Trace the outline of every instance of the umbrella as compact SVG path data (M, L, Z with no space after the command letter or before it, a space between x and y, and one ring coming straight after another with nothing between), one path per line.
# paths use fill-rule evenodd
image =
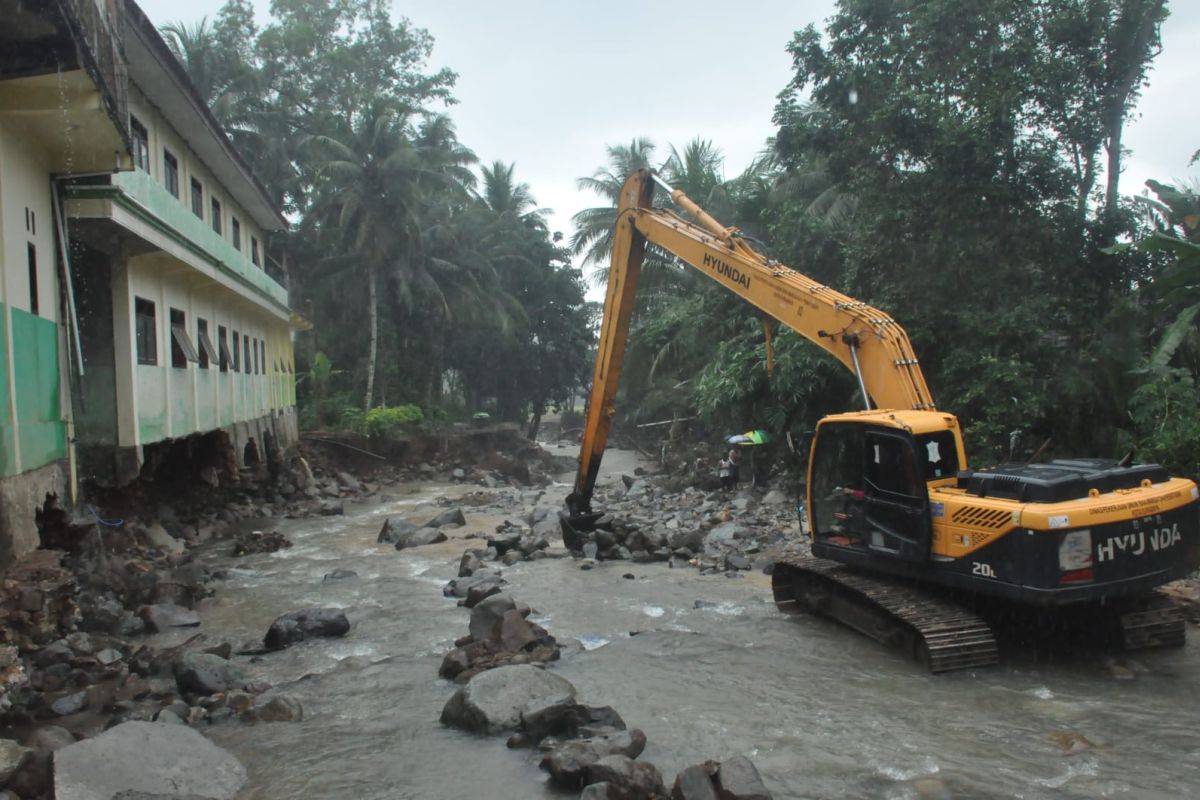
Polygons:
M766 444L770 439L769 435L763 430L757 429L741 434L736 434L725 437L727 443L745 446L753 446Z

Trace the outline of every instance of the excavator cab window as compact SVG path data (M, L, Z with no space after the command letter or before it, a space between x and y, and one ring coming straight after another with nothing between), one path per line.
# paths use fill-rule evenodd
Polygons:
M956 477L959 468L955 435L950 430L915 436L917 453L924 475L924 480L929 481Z
M907 433L891 429L843 423L821 426L814 449L811 472L814 546L821 545L867 550L878 556L892 556L900 560L920 562L927 559L931 534L925 473L930 469L944 469L946 443L936 441L939 459L931 459L928 446L918 453L918 443Z

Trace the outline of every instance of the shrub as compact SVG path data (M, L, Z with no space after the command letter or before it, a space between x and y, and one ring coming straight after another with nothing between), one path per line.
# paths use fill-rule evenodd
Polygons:
M414 429L423 421L424 417L421 409L415 405L408 404L394 407L383 406L371 409L363 419L363 431L373 437L382 437L397 436Z

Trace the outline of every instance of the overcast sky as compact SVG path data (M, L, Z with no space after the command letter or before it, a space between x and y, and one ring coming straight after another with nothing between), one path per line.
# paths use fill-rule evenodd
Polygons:
M726 175L736 175L748 164L774 130L771 121L776 96L793 74L785 47L794 31L831 15L833 0L753 0L739 6L724 0L660 0L624 5L566 0L425 0L393 3L393 17L404 16L433 35L436 42L431 67L449 67L460 75L454 94L460 102L449 110L461 139L484 162L516 162L516 178L529 184L540 206L552 208L551 228L571 234L570 216L596 203L594 197L575 188L575 178L591 173L605 162L605 146L647 135L665 157L668 143L681 147L694 137L710 139L726 154ZM1200 2L1175 0L1163 32L1164 50L1156 61L1135 119L1126 128L1125 145L1134 152L1121 182L1124 193L1137 193L1145 180L1200 176L1200 167L1187 168L1188 159L1200 146L1200 112L1195 104L1195 82L1200 73ZM224 0L137 0L155 24L214 17ZM270 0L252 0L265 23Z

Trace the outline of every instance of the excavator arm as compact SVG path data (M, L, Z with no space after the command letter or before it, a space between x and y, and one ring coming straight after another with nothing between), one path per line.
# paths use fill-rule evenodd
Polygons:
M832 354L856 376L866 402L878 408L933 410L933 401L906 332L885 313L816 282L754 250L735 229L722 226L682 192L668 186L646 169L630 175L620 193L603 319L575 486L566 503L572 517L588 513L598 471L607 442L640 270L648 242L668 252ZM696 221L692 222L668 210L651 207L657 183Z

